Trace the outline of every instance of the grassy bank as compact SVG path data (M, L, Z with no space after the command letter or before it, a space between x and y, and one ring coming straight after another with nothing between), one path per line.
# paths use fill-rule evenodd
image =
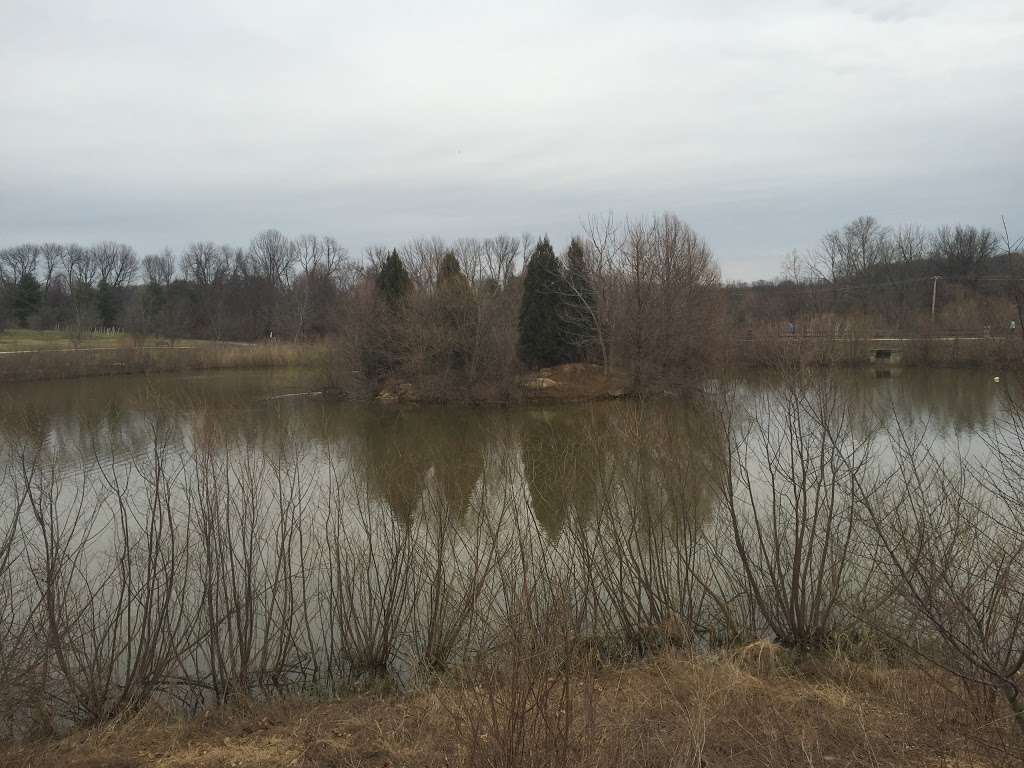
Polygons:
M477 396L459 387L421 387L413 381L389 380L370 394L380 402L440 403L461 402L496 404L521 403L548 404L581 402L636 396L654 396L692 393L706 376L739 371L793 369L801 367L871 369L885 371L903 369L989 369L998 373L1024 370L1024 343L1017 337L888 339L843 339L820 337L780 337L776 335L763 335L737 341L731 346L725 345L709 364L650 377L646 383L639 386L630 371L617 366L606 372L599 364L569 363L524 372L496 396Z
M165 342L135 343L126 337L104 336L87 339L76 347L68 338L51 337L36 347L27 346L37 342L26 339L5 339L7 346L0 347L0 381L30 381L124 374L213 370L217 369L313 366L321 364L325 353L324 344L275 343L241 344L185 340L172 345Z
M73 335L67 332L55 330L34 330L13 328L0 331L0 352L45 351L106 348L125 346L132 343L130 337L120 332L85 332Z
M975 338L933 337L898 339L844 339L824 337L785 337L763 334L737 341L726 354L725 364L743 367L776 367L781 364L794 363L810 365L857 367L896 365L905 367L942 368L966 368L997 367L1005 370L1024 368L1024 342L1018 336L980 337ZM879 359L879 352L886 356Z
M354 694L331 701L290 700L223 707L189 720L175 720L154 709L103 727L80 730L61 739L0 747L0 763L9 766L61 766L72 768L107 766L508 766L852 766L989 766L1020 765L1006 723L983 702L965 696L953 680L930 676L915 668L884 668L833 657L800 660L764 643L712 656L667 651L630 667L589 667L550 685L530 674L497 684L494 678L449 679L411 694Z
M378 402L402 402L440 404L453 402L478 404L505 405L512 403L569 403L621 398L631 394L631 382L627 372L620 370L604 371L601 366L583 363L568 363L526 372L516 377L510 385L494 391L468 391L464 388L455 386L448 389L436 386L421 387L412 382L392 379L386 381L371 393Z

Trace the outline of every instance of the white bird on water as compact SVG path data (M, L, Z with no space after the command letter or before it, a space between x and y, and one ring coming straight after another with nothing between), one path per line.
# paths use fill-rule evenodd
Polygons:
M994 378L994 382L997 383L1001 382L1000 381L1000 377L999 376L995 376Z

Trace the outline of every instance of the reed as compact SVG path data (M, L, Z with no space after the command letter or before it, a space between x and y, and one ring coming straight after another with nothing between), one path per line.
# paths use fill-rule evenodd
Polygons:
M26 351L13 354L0 354L0 382L47 380L126 374L176 372L231 369L291 367L323 367L328 347L317 343L279 343L233 344L210 342L183 342L177 346L148 347L126 344L100 349Z

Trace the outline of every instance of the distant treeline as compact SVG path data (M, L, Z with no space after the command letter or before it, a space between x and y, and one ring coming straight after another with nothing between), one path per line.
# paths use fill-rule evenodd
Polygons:
M802 323L805 329L829 334L852 323L861 325L866 332L915 334L924 333L990 332L999 335L1024 326L1024 257L1021 240L1012 238L1006 228L1002 233L971 226L945 226L932 231L913 225L887 227L867 215L825 235L815 249L803 254L793 251L784 258L778 279L728 286L730 315L739 324Z
M168 250L140 258L129 245L106 241L89 247L56 243L27 244L0 251L0 323L37 328L61 328L77 333L98 328L119 328L135 334L232 340L338 338L334 383L342 389L373 388L390 379L414 383L424 391L501 397L517 371L568 362L587 362L631 372L635 384L655 383L698 369L731 348L733 340L778 327L830 335L845 333L854 325L870 333L1010 329L1011 320L1024 327L1024 258L1009 234L968 226L944 227L931 232L915 226L885 227L869 216L825 235L812 252L786 256L780 278L751 284L723 284L710 245L674 214L630 220L591 216L560 254L546 238L498 236L485 239L418 239L396 248L373 247L357 261L332 237L307 235L292 239L275 230L262 231L244 248L196 241L178 255Z
M292 239L273 229L259 233L245 249L205 242L191 244L179 255L169 251L139 258L130 246L106 241L90 247L60 243L27 244L2 251L3 302L0 315L7 324L39 328L63 328L73 333L115 327L140 335L236 340L338 338L334 383L341 389L370 390L388 380L413 381L425 395L503 397L519 370L576 361L628 368L641 381L695 364L705 346L700 331L715 319L720 274L709 245L675 215L665 214L627 222L593 217L560 257L547 238L499 236L485 239L418 239L397 248L373 247L357 261L333 238L311 235Z

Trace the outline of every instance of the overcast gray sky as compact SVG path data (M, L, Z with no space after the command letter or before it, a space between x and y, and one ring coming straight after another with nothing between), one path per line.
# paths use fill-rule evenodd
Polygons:
M261 228L333 234L353 251L423 235L447 237L546 232L562 244L587 213L675 211L709 239L728 278L773 277L786 250L810 248L823 232L867 212L886 222L998 224L1002 213L1024 235L1024 0L890 0L662 2L408 2L52 0L0 0L0 247L27 240L124 240L144 253L201 239L244 244Z

